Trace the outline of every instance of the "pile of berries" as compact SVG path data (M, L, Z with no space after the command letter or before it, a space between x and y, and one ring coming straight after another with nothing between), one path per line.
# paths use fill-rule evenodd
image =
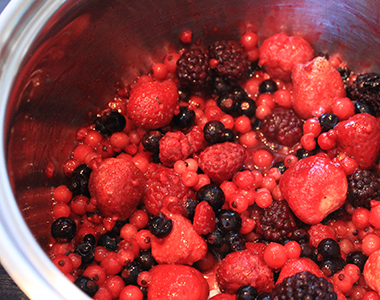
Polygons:
M95 300L155 300L161 299L204 300L325 299L380 300L380 199L379 154L380 150L379 95L379 74L355 74L335 56L314 56L314 51L305 39L280 33L264 40L259 47L257 34L247 31L239 41L221 40L203 48L191 44L192 32L186 31L180 37L185 47L167 55L163 61L154 64L150 73L141 76L128 86L117 85L114 98L90 125L79 129L77 135L78 144L63 167L67 182L52 189L52 219L49 255L56 266L80 289Z

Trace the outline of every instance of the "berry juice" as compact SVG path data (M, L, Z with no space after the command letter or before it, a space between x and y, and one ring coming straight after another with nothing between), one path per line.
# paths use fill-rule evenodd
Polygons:
M204 47L192 43L193 33L186 29L179 37L184 47L152 65L151 72L141 76L127 86L115 82L115 97L97 116L92 124L78 128L77 139L79 143L63 167L67 182L52 189L53 217L49 255L54 263L75 285L92 298L100 300L155 299L217 300L282 299L380 299L380 284L377 275L380 271L380 185L378 156L380 151L379 95L380 77L374 73L353 73L344 62L327 54L317 55L308 42L301 37L279 33L258 44L258 34L249 31L234 40L220 40Z

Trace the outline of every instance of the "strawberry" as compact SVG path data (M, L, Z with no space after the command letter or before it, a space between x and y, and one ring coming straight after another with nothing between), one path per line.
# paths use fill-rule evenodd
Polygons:
M153 256L158 263L173 264L186 264L190 265L204 258L207 253L207 245L203 238L198 235L193 226L190 220L179 214L173 214L164 208L162 211L167 218L172 220L172 229L168 236L161 238L153 236L151 240L151 248Z
M272 36L264 41L259 50L259 65L263 66L266 71L272 78L276 78L285 81L291 81L291 72L295 64L299 63L303 64L309 61L313 58L314 51L308 42L301 37L293 36L289 36L283 32Z
M207 281L199 271L192 267L184 265L164 264L155 266L149 271L152 277L149 286L147 298L149 300L207 300L209 295L209 287Z
M199 155L199 166L203 171L213 182L220 183L227 180L231 179L236 172L242 167L245 160L247 156L245 149L240 145L235 143L229 142L219 144L215 144L208 147Z
M320 115L322 113L328 113L332 112L333 101L337 98L342 98L346 96L344 84L339 72L334 68L330 64L324 57L317 57L311 61L305 64L296 64L293 69L292 73L293 85L293 98L292 105L294 110L300 117L305 119Z
M161 209L165 207L165 208L175 205L182 207L185 214L185 209L183 205L186 203L187 198L195 199L195 195L194 191L187 187L183 184L181 179L181 175L177 174L174 170L165 167L161 167L154 171L151 175L148 180L146 195L143 201L147 209L150 213L154 215L158 215Z
M282 193L289 206L296 216L302 221L308 224L316 224L322 221L327 215L341 207L345 202L348 184L345 173L341 168L334 165L330 159L325 155L316 155L302 159L285 171L280 180L279 186Z
M155 81L149 82L144 82L136 86L131 90L129 99L127 105L127 112L128 116L135 125L147 129L153 129L165 126L169 124L173 117L177 103L178 97L178 91L174 82L166 80L162 82Z
M380 150L380 122L373 116L366 113L360 113L362 114L357 114L345 121L339 122L333 130L337 133L337 137L336 141L338 150L355 159L360 169L368 169L375 163Z
M137 166L131 161L127 159L109 158L103 160L98 167L92 171L89 180L89 190L92 197L96 202L96 206L104 217L109 217L120 220L124 220L130 216L139 204L145 194L146 189L147 179Z
M274 286L274 281L272 269L266 264L260 255L253 253L248 250L244 250L242 251L232 252L225 257L221 262L216 271L216 278L221 291L233 294L238 290L238 288L244 285L250 285L256 288L259 293L266 292L270 292Z
M195 231L200 235L204 235L213 232L215 229L216 224L215 213L213 209L207 201L202 201L196 206L193 222L193 226Z
M380 270L380 250L377 250L370 255L366 262L364 266L363 273L365 280L369 287L374 290L380 294L380 282L379 278Z

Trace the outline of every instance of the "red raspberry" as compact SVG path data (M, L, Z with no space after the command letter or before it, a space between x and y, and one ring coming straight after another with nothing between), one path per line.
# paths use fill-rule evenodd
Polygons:
M274 285L273 271L264 261L262 257L247 250L232 252L225 257L217 268L216 277L219 287L221 291L233 294L238 290L238 288L244 285L250 285L256 288L259 293L265 292L269 292L273 289Z
M204 235L213 232L215 229L216 224L215 213L212 208L207 201L201 201L197 206L195 210L195 213L193 221L193 226L195 231L200 235Z
M188 198L195 199L194 191L184 185L181 180L181 175L175 173L173 169L162 167L157 170L153 172L148 181L146 196L144 199L144 203L149 212L154 215L158 215L160 211L163 207L168 207L171 205L177 205L181 207L185 211L184 205ZM177 199L178 202L172 203L173 199Z
M177 103L178 97L178 93L176 85L171 81L165 80L167 81L159 82L155 81L142 83L138 85L131 90L130 97L127 104L127 112L128 116L133 122L137 126L147 129L154 129L168 125L172 120Z
M183 160L187 159L191 152L190 146L186 137L184 133L179 131L177 132L168 132L160 139L159 144L159 158L163 165L170 167L172 167L177 160Z
M124 220L132 214L145 194L147 180L143 173L137 167L133 162L126 159L110 158L103 160L97 169L94 169L91 173L88 186L91 196L96 200L98 208L104 217L109 217Z
M198 126L194 126L191 131L186 134L186 137L190 146L190 149L191 153L195 153L200 151L205 148L206 143L204 138L204 134L202 129Z
M312 225L308 231L310 238L310 245L315 248L317 248L320 241L324 240L322 239L330 238L335 240L335 233L334 229L329 226L318 223L320 224Z
M289 36L283 33L279 33L269 38L264 41L260 48L259 61L259 65L263 66L268 74L273 78L275 78L286 81L290 81L291 77L291 72L295 64L300 63L305 63L313 59L314 51L307 41L300 37L294 36Z
M219 183L231 179L236 172L242 167L245 160L247 156L245 149L240 145L235 143L229 142L219 144L215 144L206 148L199 156L199 166L203 171L213 182Z
M261 127L269 141L273 142L277 142L282 145L288 146L292 146L298 142L299 142L303 134L303 123L301 119L296 115L292 109L281 107L276 107L272 114L268 115L263 121Z

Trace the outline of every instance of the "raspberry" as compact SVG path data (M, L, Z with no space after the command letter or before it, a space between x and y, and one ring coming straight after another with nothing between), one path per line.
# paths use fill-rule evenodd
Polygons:
M360 102L370 106L378 113L380 112L380 103L379 99L380 95L380 75L375 73L365 73L357 76L356 80L353 83L349 88L350 95L352 100L357 100Z
M186 49L178 60L177 63L177 67L176 71L181 85L189 87L196 89L200 89L211 82L210 72L209 59L208 55L200 49Z
M203 171L213 182L219 183L231 179L234 174L241 168L245 160L247 155L245 149L241 145L234 143L228 142L224 142L226 143L216 144L206 148L199 156L199 166Z
M157 216L162 208L171 205L175 204L180 206L185 212L185 205L188 198L195 198L194 192L189 188L184 185L181 180L181 176L172 169L161 167L152 174L148 181L146 196L144 199L144 203L150 213ZM169 201L167 196L172 196L178 199L176 204Z
M159 144L159 158L163 165L170 167L172 167L176 161L181 160L185 160L191 153L190 146L186 137L184 133L179 131L177 132L168 132L160 139Z
M320 300L324 299L329 300L333 300L337 299L337 295L332 284L325 279L317 276L308 271L304 271L294 275L290 277L285 278L281 283L277 284L271 294L271 299L275 300L300 299L316 299Z
M348 186L347 199L355 208L360 207L370 208L370 200L380 200L380 192L379 194L380 186L380 178L376 174L369 170L363 170L357 169L353 174L348 176Z
M285 201L274 201L269 207L264 209L260 217L260 226L257 227L260 233L262 233L265 239L278 242L290 236L297 228L296 219L294 215Z
M204 235L213 232L215 229L216 224L215 213L213 210L213 208L209 205L207 201L201 201L197 206L195 210L195 212L193 224L194 230L200 235Z
M272 142L277 142L283 145L288 146L292 146L296 143L301 139L303 133L302 129L303 125L302 120L296 115L292 109L285 108L281 107L276 107L272 114L268 115L263 121L261 125L261 129L263 130L266 137Z
M224 76L230 80L239 80L246 76L248 71L249 63L244 51L243 47L234 41L223 41L218 41L211 45L209 48L210 59L214 59L218 60L218 65L216 66L216 70L219 76Z
M204 137L203 130L198 126L194 126L191 131L186 134L186 137L188 141L190 148L191 153L193 153L197 152L201 150L205 147L206 143L204 139Z

